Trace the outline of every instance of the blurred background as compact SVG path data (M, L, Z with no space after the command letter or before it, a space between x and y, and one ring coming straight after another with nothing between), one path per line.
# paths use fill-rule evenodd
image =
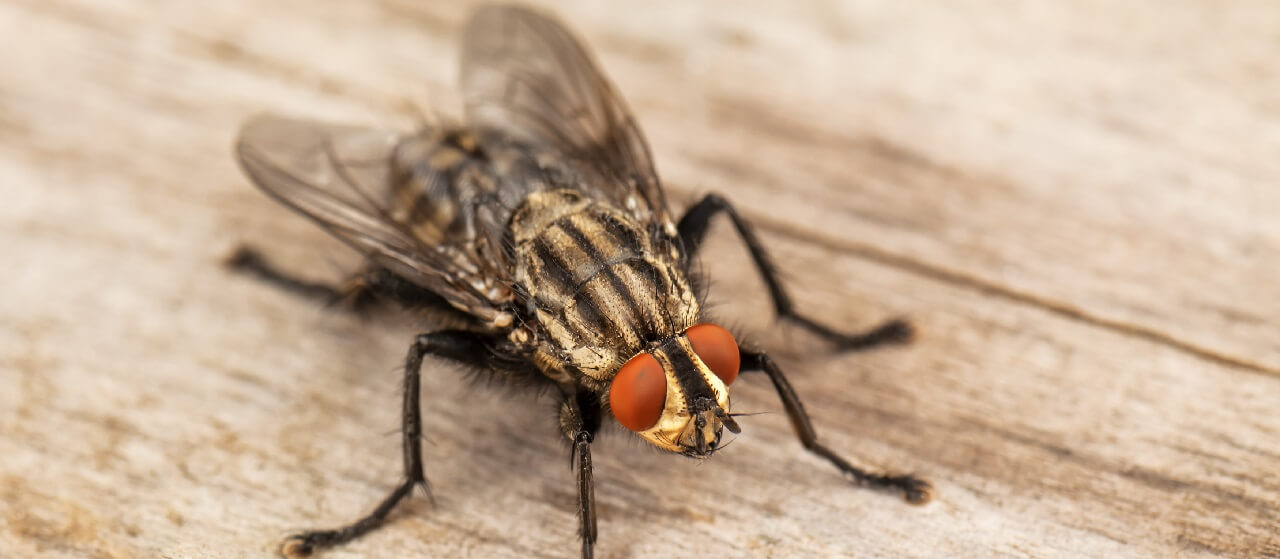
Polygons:
M927 3L750 0L732 3L540 2L580 34L629 102L649 139L675 210L708 191L722 192L758 225L802 309L853 331L895 315L914 319L921 336L913 346L842 356L797 331L774 327L766 298L736 237L722 223L703 257L716 309L780 358L828 445L871 465L916 472L939 486L935 504L914 509L891 497L855 490L799 447L767 381L735 383L735 406L754 412L734 446L703 465L656 453L620 433L604 439L596 450L601 557L1151 557L1280 557L1274 514L1280 501L1280 286L1280 63L1280 4L1147 1L1028 3L981 0ZM218 264L237 243L251 240L279 262L316 280L337 280L357 261L353 255L259 193L238 171L229 148L242 121L264 112L403 130L461 113L456 83L459 31L475 3L394 0L273 3L8 0L0 12L0 262L8 262L0 301L0 557L263 557L294 529L341 524L370 507L399 476L398 367L417 323L393 312L365 322L226 273ZM450 367L436 362L424 373L425 453L437 505L418 499L384 529L325 556L565 557L576 554L575 488L550 402L476 388Z

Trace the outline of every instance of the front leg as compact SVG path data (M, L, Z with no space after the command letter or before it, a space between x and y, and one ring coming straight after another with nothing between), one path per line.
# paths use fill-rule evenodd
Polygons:
M741 370L763 370L769 377L783 403L793 427L803 446L809 451L828 460L856 483L865 487L901 493L905 500L913 504L925 504L932 498L932 489L929 483L913 476L870 472L854 466L819 442L814 427L798 396L780 369L769 356L763 353L741 350Z
M336 546L359 537L382 524L393 509L419 484L429 491L421 454L422 426L420 408L420 369L425 356L434 355L477 367L484 367L489 353L487 346L490 340L487 336L467 331L452 330L418 335L407 355L404 374L404 395L402 405L402 446L404 466L404 480L386 496L372 512L345 526L335 529L308 531L288 537L280 550L286 557L307 557L319 549Z
M581 393L567 394L561 410L561 430L572 443L571 459L577 473L578 487L578 513L580 521L581 551L583 559L591 559L593 555L593 548L597 538L597 524L594 503L594 488L590 446L601 423L602 413L598 400L592 395Z
M906 342L912 338L913 332L909 323L899 319L891 320L865 332L853 333L840 332L797 312L791 299L781 283L777 269L748 221L739 214L727 200L716 194L710 194L688 209L678 224L678 231L686 252L691 257L695 255L706 235L712 218L722 212L727 214L749 251L758 271L768 290L778 318L791 321L833 343L841 350L865 349L885 344Z

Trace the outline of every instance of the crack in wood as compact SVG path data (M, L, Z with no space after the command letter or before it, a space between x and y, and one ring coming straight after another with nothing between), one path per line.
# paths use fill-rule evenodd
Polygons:
M1248 372L1280 377L1280 369L1220 352L1145 326L1106 317L1072 305L992 282L984 278L953 269L913 259L907 256L886 251L871 245L829 238L813 231L801 229L791 224L757 215L749 215L759 228L772 234L854 256L908 273L1025 306L1029 306L1075 322L1085 324L1130 338L1144 340L1214 364Z

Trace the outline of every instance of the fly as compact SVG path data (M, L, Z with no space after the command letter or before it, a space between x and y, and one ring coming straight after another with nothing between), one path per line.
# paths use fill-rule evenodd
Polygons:
M930 485L914 476L877 473L858 468L820 443L806 412L783 372L767 354L742 343L705 313L693 262L714 215L726 214L749 250L778 316L848 351L908 340L912 329L903 321L891 321L864 333L842 333L797 313L751 225L722 196L708 195L676 219L670 213L645 140L625 103L575 36L550 16L518 6L489 6L475 13L465 28L460 68L466 116L461 126L431 126L410 135L269 116L253 119L243 127L235 151L245 172L260 189L364 255L365 266L340 288L308 283L281 272L248 247L238 251L230 265L301 294L347 299L357 306L385 298L453 325L415 336L405 360L402 422L404 478L370 513L345 526L289 536L281 551L295 557L350 541L375 528L415 487L427 485L421 452L420 369L425 357L450 360L486 371L504 383L542 387L560 399L559 428L569 442L577 481L582 557L591 558L597 537L590 448L603 424L613 420L660 449L694 458L707 458L721 446L723 430L739 433L728 390L741 371L763 371L776 389L803 447L828 461L858 485L896 492L913 504L930 500Z

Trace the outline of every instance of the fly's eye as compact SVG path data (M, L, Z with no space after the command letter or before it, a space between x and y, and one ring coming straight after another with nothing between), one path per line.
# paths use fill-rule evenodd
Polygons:
M732 335L726 329L714 324L704 323L693 326L685 332L695 353L726 386L732 383L736 378L739 372L741 358L737 344Z
M633 431L643 431L656 424L665 406L666 392L666 375L658 361L650 353L640 353L627 362L619 371L612 382L609 395L610 407L616 419L624 426Z

